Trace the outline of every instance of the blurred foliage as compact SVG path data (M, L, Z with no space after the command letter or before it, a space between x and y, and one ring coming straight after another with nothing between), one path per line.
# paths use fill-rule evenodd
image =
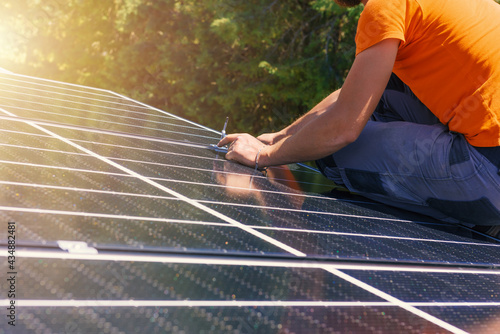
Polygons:
M356 24L361 8L347 9L340 8L331 0L302 1L298 0L113 0L4 0L0 6L1 41L4 47L0 66L17 73L109 89L162 109L217 129L221 127L226 115L230 116L229 131L265 132L281 128L308 110L333 90L341 86L354 57L354 37Z

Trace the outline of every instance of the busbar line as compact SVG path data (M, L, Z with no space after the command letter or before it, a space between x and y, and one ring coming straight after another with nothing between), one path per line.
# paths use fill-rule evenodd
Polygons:
M80 90L65 88L54 86L45 85L38 83L30 82L8 78L2 78L5 79L16 82L24 83L30 85L40 86L44 88L50 88L51 90L30 87L17 85L16 84L0 83L0 86L3 86L11 88L18 88L23 91L28 89L28 90L40 92L49 94L53 95L54 94L63 96L67 97L71 97L93 101L126 106L130 107L132 105L129 103L122 103L123 99L112 94L107 95L88 92L83 92ZM97 96L94 98L90 97L81 95L71 94L65 93L67 92L54 91L54 89L58 90L62 90L70 92L76 92L76 93L92 95ZM163 118L168 118L172 119L174 117L170 117L162 115L157 115L158 117ZM100 99L97 97L105 97L109 99L109 100ZM19 90L13 90L13 92L19 94ZM137 105L140 110L144 108L141 106ZM48 98L45 96L39 96L42 98ZM74 100L68 100L68 102L74 102ZM137 113L146 114L148 113L137 112ZM6 90L2 91L11 92ZM89 88L88 86L83 88ZM127 111L131 112L130 110Z
M148 123L170 126L201 131L205 129L196 128L196 127L170 123L166 122L151 120L145 120L137 117L123 116L115 114L105 113L76 108L55 105L39 102L33 102L31 103L52 108L56 107L62 109L66 109L79 112L104 116L109 117L115 117L121 119L127 119L143 123L147 122ZM153 128L123 123L114 122L109 120L105 121L97 118L86 118L81 116L52 112L45 110L35 109L6 105L0 105L0 107L11 109L18 109L22 111L27 111L39 113L63 116L87 120L97 121L106 123L117 124L140 128L162 131L167 131L160 128ZM23 100L11 98L4 98L1 99L6 99L18 102L24 102ZM191 133L182 133L189 135L195 135ZM168 120L176 120L172 118L168 118ZM216 138L205 136L212 139ZM183 132L174 132L178 134Z
M500 276L500 267L496 269L468 267L459 264L452 266L434 264L430 265L421 263L412 264L399 262L395 264L379 263L372 261L364 261L350 262L335 260L322 261L305 259L301 257L283 258L273 258L249 255L240 256L223 253L219 255L209 254L205 255L195 254L173 254L168 252L160 253L158 250L154 253L135 250L130 251L118 250L100 250L96 253L87 254L83 253L72 253L64 251L58 248L50 249L38 247L19 247L16 251L17 256L25 258L42 259L67 260L132 262L143 263L158 263L207 265L236 266L269 267L294 268L303 269L342 270L398 272L431 273L469 275L487 275ZM0 257L8 257L5 246L0 253Z
M120 215L102 213L60 210L41 209L18 207L0 206L0 211L5 211L35 213L70 216L118 219L128 220L151 221L169 223L180 223L185 224L236 227L236 226L224 223L184 220L142 216ZM333 231L311 230L304 230L292 228L278 227L268 227L253 225L246 225L256 230L266 230L303 233L334 235L352 237L398 240L441 243L447 244L471 245L489 247L500 247L500 244L486 243L478 243L418 238L383 235L364 234ZM175 201L180 199L173 197L166 197L150 195L145 195L107 191L93 190L88 191L94 193L149 198L154 199L171 200ZM42 188L71 191L87 191L84 189L55 186L42 186L39 187ZM0 181L0 184L19 185L14 182L6 182ZM27 184L27 186L37 187L37 185Z
M86 94L94 95L116 99L120 98L113 95L111 91L104 89L63 82L47 79L29 76L10 72L8 76L2 76L3 79L22 83L26 84L39 86L52 88L62 90L66 90ZM67 86L66 87L54 86L49 85L44 83L50 83ZM20 78L27 78L33 81L20 80ZM70 87L75 87L80 88L80 90L67 88ZM101 94L93 92L89 90L103 93L107 94ZM18 77L15 80L14 77ZM53 91L48 91L51 93Z
M238 227L243 230L267 242L296 256L305 257L306 254L294 248L272 238L261 232L255 230L221 213L195 201L152 180L111 160L97 154L51 131L46 129L31 121L24 121L25 123L30 125L45 133L54 137L100 160L126 173L182 200L187 203L220 219ZM9 115L17 118L17 116L0 108L0 110Z
M60 128L68 130L73 130L80 131L88 133L95 133L126 138L156 142L175 145L186 146L198 148L206 149L208 145L200 143L187 142L171 140L155 137L134 135L120 132L116 132L76 126L69 125L37 120L19 118L13 114L6 112L4 108L0 108L0 110L11 115L8 116L0 116L0 119L11 121L15 121L33 125L42 126L40 125L46 126Z
M217 184L194 182L182 180L170 179L154 177L150 177L150 180L166 182L174 182L180 184L198 185L208 187L212 187L228 189L243 190L254 192L259 192L289 196L296 196L308 198L314 198L328 201L352 203L360 203L360 201L353 201L314 195L308 193L290 192L267 190L262 190L251 188L228 186ZM123 177L132 177L131 175L125 174L92 170L60 166L56 166L23 162L19 162L7 160L0 160L0 163L33 167L41 168L54 169L84 173L104 174ZM375 203L368 203L367 204L378 205ZM370 216L365 218L370 219Z
M199 134L192 133L186 132L182 132L159 128L155 128L144 126L130 124L118 122L116 122L109 120L101 120L94 118L87 118L80 116L72 115L57 113L46 111L37 110L36 112L40 114L46 114L65 117L72 119L99 122L97 123L104 123L114 125L129 127L131 131L133 130L142 129L150 131L154 130L158 132L170 133L178 135L183 135L187 137L195 137L209 140L208 139L216 141L217 139L216 137L212 137ZM145 120L136 119L138 122L145 123ZM59 122L68 121L61 118ZM54 123L57 124L70 124L68 123ZM39 121L33 118L31 118L36 122ZM170 125L172 124L160 123L166 125ZM27 109L21 108L16 108L19 109L25 110ZM151 122L150 120L146 122Z
M114 219L145 221L169 223L181 224L204 225L227 227L236 227L227 223L183 220L153 217L122 215L108 214L104 213L82 212L74 211L54 210L46 209L26 208L18 207L0 206L0 211L5 211L29 213L47 214L69 216Z
M387 218L366 216L346 214L333 212L317 211L302 210L290 208L286 208L263 206L231 203L190 199L194 202L198 203L199 205L206 204L226 205L231 206L248 207L260 209L284 211L322 215L336 217L345 217L369 220L382 221L413 223L419 223L418 221L406 220L394 218ZM135 177L134 175L109 172L88 170L65 167L42 165L36 164L15 162L0 160L0 163L37 167L51 168L70 171L94 173L124 177ZM148 179L155 183L155 181L171 182L187 184L192 184L206 186L212 186L232 189L251 190L253 189L238 187L231 187L219 185L197 183L193 182L150 177ZM266 192L285 195L292 195L295 193L289 193L270 191ZM160 183L159 185L163 187Z
M199 124L189 120L187 120L174 114L169 113L160 109L153 107L141 102L137 101L126 96L124 96L115 92L110 92L126 100L131 101L142 106L146 107L151 110L154 110L161 113L185 122L189 123L206 130L217 134L218 134L219 136L223 134L221 132Z
M87 300L64 300L18 299L16 307L350 307L402 307L387 301L383 302L363 301L286 301L279 300L273 301L247 300L146 300L139 300L135 299L123 300L97 300L93 299ZM405 304L415 307L495 307L500 306L500 302L410 302ZM3 298L0 302L0 306L9 306L10 300Z
M371 293L418 316L456 334L468 334L459 328L452 325L415 307L410 304L392 296L343 272L337 269L334 269L330 267L325 267L324 269L329 272Z
M241 300L162 300L66 300L36 300L18 299L16 301L17 307L110 307L383 307L385 306L392 307L396 306L388 302L365 302L361 301L347 302L317 301L263 301ZM4 299L0 301L0 306L8 306L10 301Z

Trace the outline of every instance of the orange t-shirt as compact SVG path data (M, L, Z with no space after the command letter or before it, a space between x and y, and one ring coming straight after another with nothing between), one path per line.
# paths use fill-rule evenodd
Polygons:
M452 131L464 134L469 143L474 146L483 147L500 146L500 6L492 0L369 0L359 19L356 40L356 55L384 39L395 38L401 41L393 71L401 80L407 84L421 101Z

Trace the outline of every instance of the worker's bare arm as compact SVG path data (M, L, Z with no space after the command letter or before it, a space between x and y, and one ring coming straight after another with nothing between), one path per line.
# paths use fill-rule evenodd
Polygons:
M290 125L280 131L272 133L264 133L256 138L268 145L274 144L285 137L293 135L308 123L320 115L328 109L331 105L335 103L338 98L340 91L340 89L332 93L327 97L319 103L312 109L308 112L299 118Z
M344 84L337 97L333 93L330 100L326 99L316 107L294 126L287 128L292 134L283 136L278 141L262 149L259 158L259 167L318 159L333 153L356 140L375 108L383 92L391 74L400 41L392 38L381 42L360 53L356 58ZM259 140L251 139L248 135L238 134L225 137L218 145L222 145L233 142L226 157L233 160L249 165L254 165L257 153L263 145Z

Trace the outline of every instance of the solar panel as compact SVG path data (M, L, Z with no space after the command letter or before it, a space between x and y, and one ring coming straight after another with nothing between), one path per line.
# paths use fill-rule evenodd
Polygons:
M310 167L298 164L269 168L267 175L225 160L222 154L209 149L220 137L221 133L109 91L6 73L0 73L0 206L3 271L1 306L5 311L0 332L39 333L298 333L498 333L500 329L500 242L461 226L450 226L429 218L392 208L340 191L331 191L335 186Z

